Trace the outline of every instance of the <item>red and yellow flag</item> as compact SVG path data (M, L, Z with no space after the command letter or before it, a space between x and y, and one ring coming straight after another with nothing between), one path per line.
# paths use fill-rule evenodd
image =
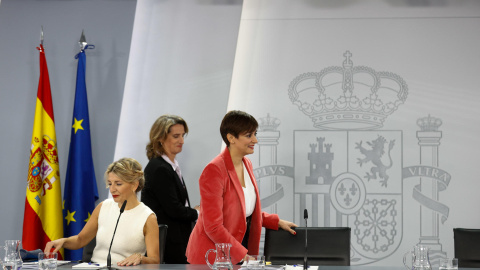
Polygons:
M23 248L27 250L44 249L47 242L53 240L63 237L62 201L61 200L61 185L59 169L57 145L49 76L43 45L37 48L40 52L40 73L33 127L30 155L28 174L28 183L26 191L26 196L22 240L23 244ZM62 251L59 257L63 258L63 249Z

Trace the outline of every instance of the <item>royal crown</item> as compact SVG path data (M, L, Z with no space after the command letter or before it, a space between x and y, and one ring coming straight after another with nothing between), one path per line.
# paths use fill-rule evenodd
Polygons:
M267 117L260 118L259 121L259 128L258 126L259 131L276 131L278 126L280 125L280 121L278 118L272 117L271 118L269 114L267 114Z
M369 129L382 127L386 117L394 112L407 99L408 88L404 80L396 74L389 72L378 72L369 67L361 66L353 66L351 59L352 54L346 50L343 67L335 66L328 67L319 72L304 73L296 77L291 83L288 90L290 99L301 111L312 119L316 128L332 130L355 129Z
M417 124L421 129L421 131L438 131L438 129L442 124L442 123L441 119L435 117L431 117L429 114L427 117L420 118L417 120Z

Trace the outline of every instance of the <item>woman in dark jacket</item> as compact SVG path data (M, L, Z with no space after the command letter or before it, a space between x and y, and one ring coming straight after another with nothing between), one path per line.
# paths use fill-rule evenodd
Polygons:
M164 258L165 263L172 264L187 264L185 253L189 237L195 221L198 217L199 206L191 207L187 191L178 162L175 158L177 154L181 152L184 142L184 137L188 131L187 123L180 117L173 115L163 115L156 120L151 129L150 134L150 141L146 148L146 150L149 161L144 171L146 180L145 187L141 195L141 201L155 212L159 224L165 224L168 226Z

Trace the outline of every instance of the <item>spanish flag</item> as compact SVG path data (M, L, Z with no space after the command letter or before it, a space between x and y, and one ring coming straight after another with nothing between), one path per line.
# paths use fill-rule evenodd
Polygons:
M53 240L63 237L63 229L61 191L61 185L59 169L57 145L53 109L48 71L43 44L36 48L40 51L40 73L32 135L26 194L22 240L23 242L23 248L27 250L44 249L47 242ZM58 259L63 259L63 249Z

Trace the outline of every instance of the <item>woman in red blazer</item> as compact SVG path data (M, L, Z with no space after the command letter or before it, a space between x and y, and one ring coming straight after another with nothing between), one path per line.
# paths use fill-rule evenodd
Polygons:
M203 171L199 181L201 199L200 206L201 210L196 224L190 236L186 254L188 262L192 264L205 264L205 255L208 249L215 249L215 243L228 243L232 244L230 251L232 263L236 264L244 259L248 254L256 256L259 252L259 246L262 226L271 229L281 228L295 234L293 227L298 227L294 223L282 220L275 214L269 214L261 211L259 192L253 172L252 162L244 156L254 153L254 147L257 142L256 135L258 123L250 114L240 111L229 111L221 122L220 133L227 146L224 151L210 162Z

